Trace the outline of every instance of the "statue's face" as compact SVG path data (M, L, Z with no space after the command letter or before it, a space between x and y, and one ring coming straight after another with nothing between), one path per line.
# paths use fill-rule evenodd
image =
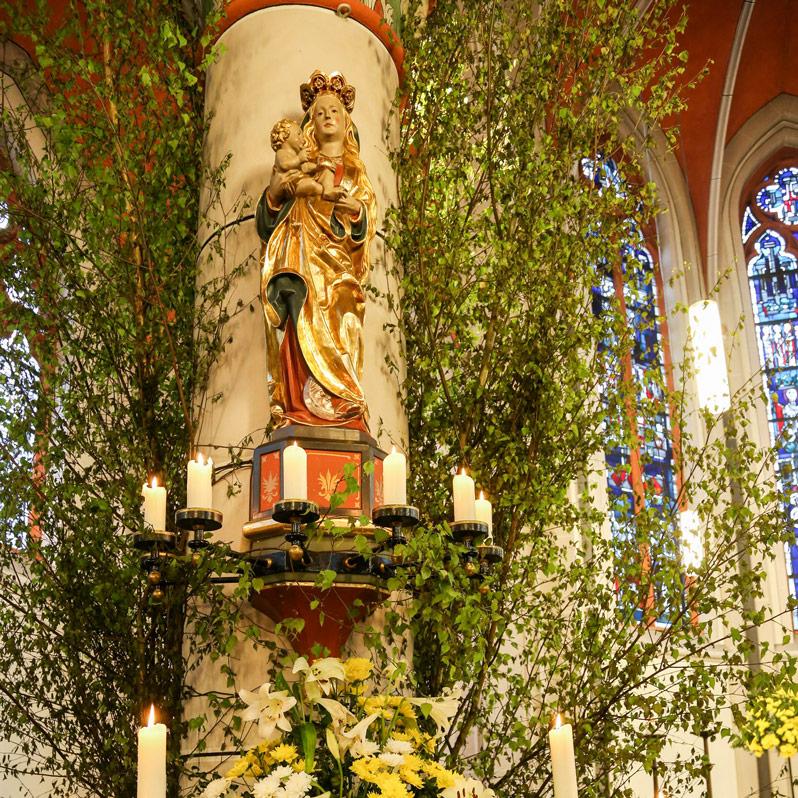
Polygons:
M316 101L314 105L314 116L313 123L317 141L334 141L343 139L345 128L343 113L343 107L338 97L332 94L322 94Z

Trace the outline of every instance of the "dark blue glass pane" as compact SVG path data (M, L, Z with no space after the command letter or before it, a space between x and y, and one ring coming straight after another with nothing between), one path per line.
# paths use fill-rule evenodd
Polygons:
M750 207L746 207L744 214L742 226L742 237L744 244L750 236L761 224L756 219L753 214Z

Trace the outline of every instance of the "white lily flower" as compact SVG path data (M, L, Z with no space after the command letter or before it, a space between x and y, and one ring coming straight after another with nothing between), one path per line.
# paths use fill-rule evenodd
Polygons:
M366 734L369 727L377 718L378 714L371 714L363 719L351 729L345 732L341 735L343 740L338 741L342 751L348 751L351 756L356 759L375 754L379 749L379 745L367 739Z
M231 783L229 779L225 778L218 778L208 784L202 794L202 798L219 798L227 792Z
M342 704L338 701L328 698L320 697L315 699L315 703L323 707L330 714L334 726L339 726L349 721L355 720L355 716Z
M345 673L342 662L336 658L323 658L316 660L310 665L304 656L295 661L293 668L293 673L304 673L304 688L309 700L314 701L323 695L327 695L332 690L332 680L345 681Z
M271 692L271 683L265 682L256 693L242 689L239 693L240 698L248 705L240 717L245 721L258 721L258 733L264 739L269 740L280 736L280 732L291 732L291 724L285 713L296 704L296 699L286 691Z
M458 709L462 693L460 690L452 690L449 694L436 698L414 697L408 697L407 699L410 703L420 707L429 707L428 714L435 723L437 728L437 732L439 736L448 732L452 720Z
M458 777L455 783L452 787L446 789L441 792L441 798L496 798L495 793L492 789L486 787L478 780L471 778Z

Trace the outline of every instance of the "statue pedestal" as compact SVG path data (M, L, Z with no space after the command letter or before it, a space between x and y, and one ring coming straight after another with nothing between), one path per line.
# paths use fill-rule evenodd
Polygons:
M267 585L250 599L252 605L276 622L291 618L304 619L304 627L292 641L297 652L308 656L316 643L328 649L331 655L338 657L356 622L363 620L388 594L383 581L372 572L373 564L369 558L360 556L353 544L354 535L373 536L375 530L370 524L348 529L351 522L363 516L371 518L374 508L382 504L382 466L385 455L371 436L356 430L293 425L276 430L268 443L254 450L249 520L242 531L251 542L249 557ZM291 526L272 519L273 506L282 498L284 449L296 442L306 450L308 465L308 500L318 504L322 517L334 520L338 529L348 528L334 536L321 532L313 534L304 557L291 558L285 537ZM344 490L344 468L352 464L359 488L330 514L330 495ZM334 570L338 574L330 590L321 590L315 583L320 570ZM362 466L373 463L373 473L365 474Z

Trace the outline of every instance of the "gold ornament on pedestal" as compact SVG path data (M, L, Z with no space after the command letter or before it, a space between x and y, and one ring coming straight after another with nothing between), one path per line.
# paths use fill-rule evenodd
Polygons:
M355 90L340 73L325 74L316 70L300 91L302 108L306 113L301 125L286 118L277 122L271 132L271 143L276 154L272 177L257 206L257 228L262 241L261 297L265 315L270 374L271 413L278 426L295 423L316 426L348 427L368 432L366 404L361 383L363 363L362 325L365 307L363 284L369 273L369 247L375 231L376 204L373 190L360 157L358 135L349 113L354 108Z

